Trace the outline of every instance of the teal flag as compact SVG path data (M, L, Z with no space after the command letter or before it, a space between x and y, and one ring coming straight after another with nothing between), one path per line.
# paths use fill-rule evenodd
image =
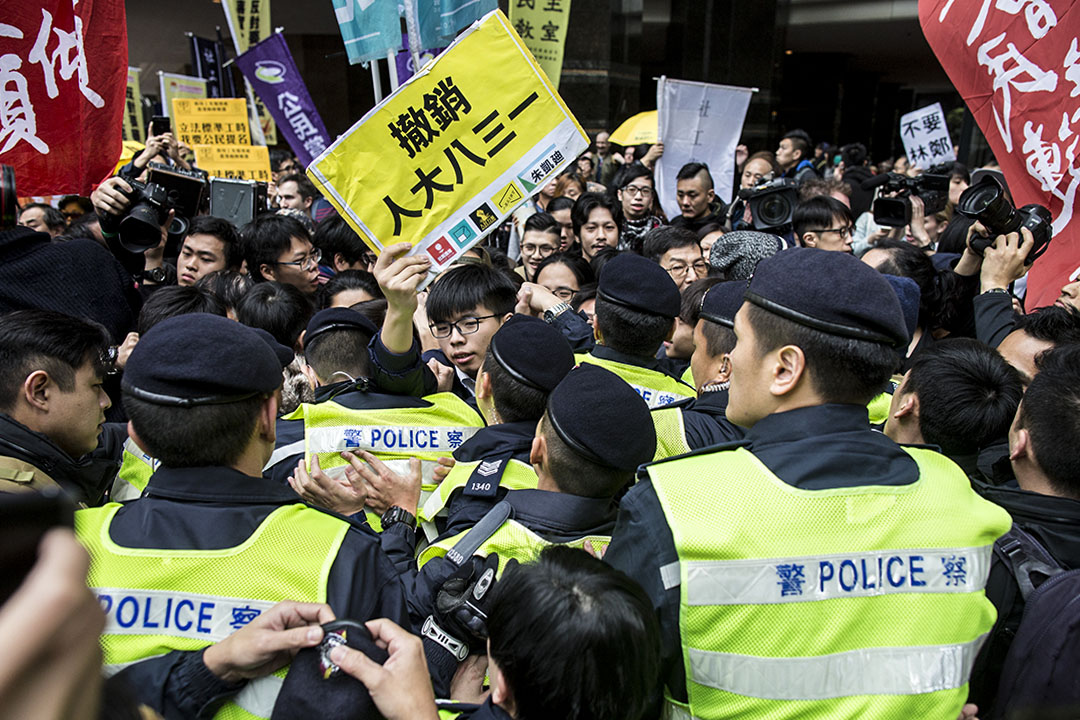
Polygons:
M385 58L388 51L400 49L402 43L398 5L398 0L333 0L334 9L348 56L350 64L357 64L379 58Z
M409 2L415 2L420 39L420 50L446 46L459 32L498 7L498 0L405 0Z

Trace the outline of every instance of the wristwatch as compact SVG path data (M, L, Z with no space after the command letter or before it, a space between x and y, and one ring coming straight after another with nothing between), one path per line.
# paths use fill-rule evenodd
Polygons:
M141 279L147 280L154 283L161 284L167 280L168 274L164 267L158 267L148 270L144 270L140 275Z
M566 302L560 302L543 312L543 320L550 324L560 315L565 312L572 309L572 306Z
M994 294L998 294L1011 295L1008 289L1004 288L996 287L988 290L982 293L984 295Z
M406 523L410 528L415 529L417 524L415 516L403 508L395 505L388 508L386 512L380 518L381 525L384 530L395 523Z

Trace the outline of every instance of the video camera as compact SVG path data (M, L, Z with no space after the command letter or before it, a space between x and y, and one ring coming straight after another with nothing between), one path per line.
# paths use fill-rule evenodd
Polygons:
M1050 211L1042 205L1030 204L1018 209L1012 204L999 183L991 176L986 176L962 193L956 207L958 213L980 223L988 230L988 235L975 235L970 241L971 249L981 256L987 247L992 245L997 236L1018 232L1024 226L1033 234L1034 244L1026 259L1026 264L1031 264L1046 251L1052 238L1052 217Z
M798 194L795 181L786 177L768 180L752 188L739 190L738 197L748 205L751 215L754 229L761 231L773 231L791 224L795 208L798 203Z
M157 246L161 240L161 227L166 222L170 210L176 211L173 220L167 230L169 236L178 237L186 233L189 218L196 216L200 210L207 187L206 174L200 171L190 171L150 162L148 180L144 183L127 176L123 178L132 188L132 193L126 193L132 203L128 213L121 221L119 227L119 242L127 250L134 253L141 253Z
M268 183L258 181L242 180L213 177L210 181L210 215L227 220L237 227L241 227L254 220L258 215L267 211L268 205Z
M879 226L894 227L903 227L909 224L911 219L911 196L918 196L923 202L925 216L930 216L945 209L948 199L950 176L925 173L914 177L910 177L896 173L887 173L869 179L861 184L862 189L871 190L880 186L883 192L897 193L894 197L879 197L874 201L872 209L874 222Z

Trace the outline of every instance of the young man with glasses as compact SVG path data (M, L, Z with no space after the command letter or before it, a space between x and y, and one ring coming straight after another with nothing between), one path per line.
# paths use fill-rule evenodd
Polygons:
M792 223L795 236L800 246L836 251L852 253L854 219L849 208L841 202L829 196L816 196L798 204L794 212Z
M558 251L562 236L562 228L559 222L552 216L543 211L532 215L525 221L521 249L521 265L514 271L528 282L535 282L539 267L546 258Z
M691 285L695 280L706 277L710 265L703 259L698 236L685 228L669 226L664 226L650 231L643 239L642 254L647 258L659 264L671 277L681 292Z
M516 290L511 280L493 268L477 264L462 264L441 274L431 287L426 304L430 332L439 344L439 350L425 356L425 361L431 357L456 370L451 391L470 403L475 403L475 383L493 335L513 313L516 302Z
M622 169L617 177L617 195L622 207L623 216L620 231L620 249L630 249L640 253L643 236L649 231L662 225L663 221L652 213L655 195L654 179L651 172L638 162Z
M306 295L313 295L318 286L320 251L312 246L309 234L301 223L290 217L279 215L264 215L243 227L241 234L248 271L255 282L273 281L294 286Z

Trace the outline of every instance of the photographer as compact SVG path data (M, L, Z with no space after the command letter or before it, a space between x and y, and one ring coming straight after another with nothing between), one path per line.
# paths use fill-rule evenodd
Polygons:
M147 140L144 149L127 164L121 168L118 174L139 178L146 170L150 162L157 158L159 162L168 165L174 165L190 171L192 166L182 157L180 152L181 146L171 131L154 135L152 122L147 129ZM186 145L182 148L188 149Z
M93 191L91 198L100 220L102 234L109 249L134 279L139 282L139 292L145 296L156 286L176 283L176 272L174 267L166 266L163 260L165 243L167 239L167 229L173 220L174 211L170 210L166 220L161 227L161 240L158 245L144 252L133 252L125 248L120 241L120 224L133 205L134 187L120 174L106 180Z

